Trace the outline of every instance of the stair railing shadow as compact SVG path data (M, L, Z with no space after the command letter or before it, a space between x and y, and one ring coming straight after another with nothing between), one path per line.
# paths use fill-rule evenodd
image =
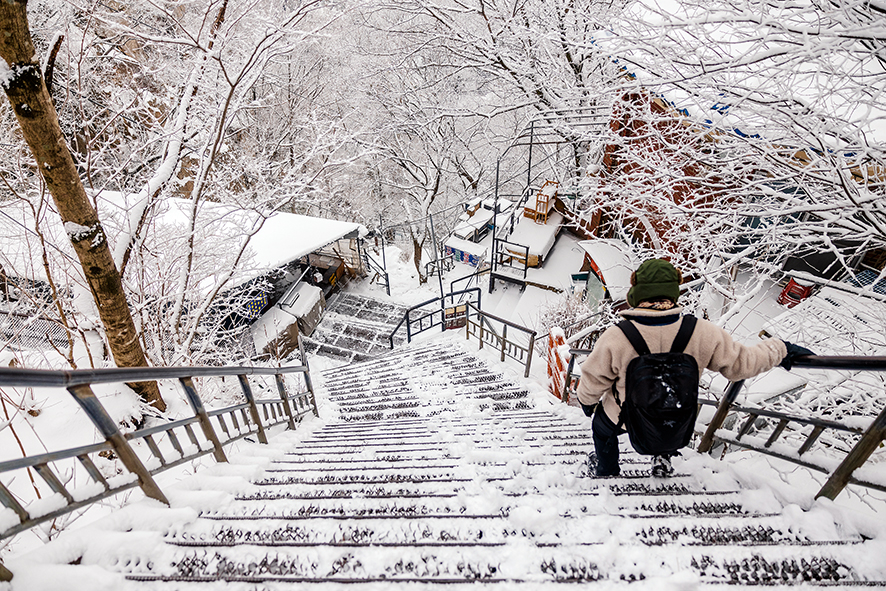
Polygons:
M228 462L223 446L252 435L266 445L268 428L285 423L290 430L308 413L317 414L317 407L308 364L275 368L239 366L227 367L179 367L125 368L61 371L13 368L0 368L0 386L32 388L65 388L89 417L103 439L98 443L0 462L0 500L8 517L0 525L0 540L137 486L150 498L170 504L153 477L159 473L209 454L220 462ZM93 385L165 380L179 382L193 414L185 418L124 433L92 390ZM226 376L237 376L244 401L222 408L206 410L193 378L214 378ZM53 494L41 499L35 480L31 480L38 498L28 503L19 500L6 486L16 477L32 470L38 474ZM273 376L279 398L256 399L249 381L249 376ZM306 390L291 394L287 391L283 376L288 374L302 374ZM116 476L106 476L97 466L107 460L120 460ZM85 469L87 482L71 489L73 474ZM11 575L0 563L0 580L7 580Z

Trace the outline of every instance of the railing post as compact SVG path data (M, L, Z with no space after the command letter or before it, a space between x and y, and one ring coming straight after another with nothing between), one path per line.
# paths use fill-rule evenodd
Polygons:
M527 353L527 357L526 366L524 374L524 377L528 378L529 377L532 358L536 337L536 333L532 332L530 336L529 347Z
M319 417L318 409L311 377L309 365L302 342L302 340L300 332L297 336L297 340L300 356L301 363L305 370L303 374L306 387L310 393L310 397L314 416ZM392 340L392 349L393 347L393 338Z
M466 322L465 326L466 330L466 340L469 341L470 339L470 321L471 305L468 301L465 310Z
M247 401L253 421L256 425L257 429L257 436L260 443L267 444L268 440L266 436L252 391L247 379L246 375L238 375L238 378Z
M205 437L213 444L213 454L217 462L228 462L222 446L216 434L193 382L191 377L186 377L179 380L185 392L190 405L197 418Z
M167 505L171 504L155 482L150 472L135 453L113 420L98 400L88 384L83 384L67 388L108 442L113 446L114 450L124 465L129 471L137 476L140 486L145 495Z
M0 582L8 582L13 579L13 575L0 561Z
M407 343L411 343L411 337L410 314L410 309L407 309L406 314L406 325L407 339Z
M569 402L569 387L571 384L572 376L572 372L574 368L575 361L576 355L571 353L569 362L567 366L566 374L564 382L563 390L560 397L562 402L567 403Z
M713 418L706 430L699 443L697 450L700 453L708 453L711 449L713 445L713 438L715 431L721 427L731 407L738 395L744 383L744 379L731 383L720 402Z
M482 311L478 310L477 319L478 317L479 335L479 349L482 349L484 345L485 335L485 324L483 315Z
M292 412L289 402L289 398L286 391L282 374L275 374L275 380L279 394L283 403L285 414L286 412L289 429L294 430L295 426L294 418Z
M815 498L823 497L833 500L847 486L854 470L864 464L870 456L886 438L886 407L864 433L861 438L831 475L818 493Z
M504 362L506 355L507 331L507 325L503 325L503 331L501 339L502 340L501 355L501 361Z

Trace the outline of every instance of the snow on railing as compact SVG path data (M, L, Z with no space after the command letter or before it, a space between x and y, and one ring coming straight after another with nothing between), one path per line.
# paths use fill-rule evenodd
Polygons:
M816 496L834 499L850 483L886 493L886 483L854 474L886 440L886 406L864 430L859 426L812 417L800 417L756 407L737 406L735 402L744 382L738 381L731 384L719 403L704 400L701 404L716 405L717 409L698 445L698 452L708 453L715 442L746 448L830 475ZM794 359L793 367L863 372L874 371L879 372L886 371L886 356L824 356L808 355ZM855 439L848 452L840 452L837 445L828 446L828 450L838 455L846 454L838 464L828 457L812 457L808 453L824 434L834 432L841 434L840 447L846 446L842 438L849 437ZM736 417L732 425L740 425L737 431L723 428L729 417Z
M509 357L518 361L525 366L524 375L528 377L536 338L536 331L482 311L480 307L482 292L478 286L448 293L441 297L433 298L407 309L402 319L389 335L390 348L394 349L394 337L405 325L408 343L414 336L439 326L442 331L465 327L466 339L477 338L482 349L485 343L495 346L501 353L501 362ZM473 294L477 297L475 302L470 299ZM469 296L468 300L462 299L465 295ZM508 337L508 328L512 331Z
M66 388L89 417L104 440L95 444L0 462L0 503L5 508L0 513L0 540L137 486L149 497L168 504L168 500L154 479L155 474L211 453L218 462L227 462L223 446L250 435L255 435L260 443L267 443L266 428L284 423L292 430L303 415L317 411L309 367L305 365L273 368L253 367L199 367L131 368L61 371L10 368L0 368L0 386L32 388ZM124 434L91 389L95 384L172 380L179 382L193 413L185 418ZM233 376L238 378L244 401L225 408L206 410L194 383L194 378L211 378ZM53 494L25 503L8 488L17 476L32 470L41 477ZM279 399L256 400L248 376L274 376ZM295 373L303 374L306 390L292 395L286 392L283 375ZM119 460L112 470L123 475L109 476L97 467L108 460ZM73 474L85 469L86 482L72 490Z

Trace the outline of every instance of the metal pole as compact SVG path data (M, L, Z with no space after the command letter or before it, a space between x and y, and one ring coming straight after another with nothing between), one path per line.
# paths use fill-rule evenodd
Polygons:
M533 150L534 136L534 119L530 125L530 133L529 152L528 157L527 180L527 191L529 190L531 183L532 154Z
M310 393L310 397L313 410L313 414L317 417L319 417L318 409L313 384L311 379L309 366L302 342L301 333L297 334L297 341L302 365L305 367L304 378L306 387ZM391 344L393 349L393 338L391 338Z
M289 397L286 390L282 374L275 374L275 380L279 394L283 403L284 410L287 416L287 420L289 429L294 430L295 428L295 423L292 411L289 402Z
M237 375L242 389L247 401L253 421L256 425L257 431L257 436L260 443L267 444L268 440L264 430L255 400L250 386L247 379L246 375Z
M380 223L379 228L379 233L381 240L381 245L382 263L386 273L386 260L385 251L384 232L382 215L379 214Z
M465 326L466 330L466 340L470 341L470 320L471 306L470 302L466 302L465 316L466 322Z
M571 384L571 380L572 372L574 368L575 360L575 355L571 353L569 362L567 366L566 375L564 381L563 391L562 392L560 398L563 403L568 403L569 399L569 387Z
M501 339L502 343L501 354L501 361L504 362L506 354L507 334L507 330L508 326L503 324L503 331Z
M442 277L442 263L440 254L438 251L438 244L436 240L433 218L433 214L429 214L432 243L434 251L435 263L438 276L439 288L440 288L441 304L442 300L445 296ZM445 332L445 325L444 330Z
M484 345L485 333L485 328L484 317L482 311L478 310L477 319L478 317L479 335L479 349L482 349Z
M720 402L713 418L702 438L699 443L697 450L700 453L708 453L711 449L713 445L713 438L715 431L721 427L732 405L737 397L744 383L744 379L731 383Z
M884 408L860 439L829 478L814 498L824 497L833 500L848 484L855 469L863 465L874 451L879 447L886 437L886 408Z
M524 377L528 378L530 373L531 362L535 344L536 337L536 333L534 331L530 336L529 347L527 353L527 357L526 366L524 374Z
M155 482L150 472L141 461L118 428L116 424L98 400L89 385L84 384L67 388L105 438L112 446L123 464L129 471L137 476L139 484L145 495L167 505L171 504Z
M361 268L364 266L365 262L363 259L363 253L361 247L361 239L359 236L359 230L356 239L355 237L357 248L357 261ZM365 269L360 269L363 270L365 273Z
M193 382L191 377L179 378L182 385L189 403L197 418L206 439L213 445L213 453L217 462L228 462L223 447L214 430Z
M493 236L491 248L492 254L490 281L489 291L492 292L494 288L494 281L492 278L492 274L497 270L496 259L497 237L498 232L497 215L499 196L499 190L500 158L496 164L495 197L494 201L493 224Z

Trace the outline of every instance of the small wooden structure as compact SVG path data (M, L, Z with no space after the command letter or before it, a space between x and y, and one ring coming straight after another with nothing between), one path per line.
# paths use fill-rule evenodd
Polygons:
M534 208L527 205L524 208L524 216L532 219L537 223L542 225L547 223L549 213L552 208L558 192L559 182L547 180L542 186L536 195L536 200Z

